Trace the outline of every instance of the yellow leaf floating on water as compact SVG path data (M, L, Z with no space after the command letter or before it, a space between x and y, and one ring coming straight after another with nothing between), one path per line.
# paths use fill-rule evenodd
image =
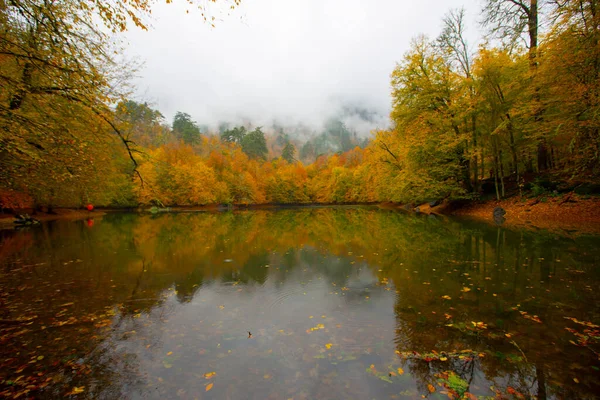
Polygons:
M211 390L213 386L213 383L210 383L206 386L205 391L207 392Z
M463 287L463 289L461 291L466 293L467 292L471 291L471 289L467 287Z
M471 321L471 322L475 328L480 329L487 329L487 325L483 322L477 322Z
M441 299L451 300L451 297L447 295L445 295L441 297L443 298Z
M80 386L82 387L74 387L70 392L66 394L67 396L79 394L85 391L85 386Z
M309 333L312 331L321 330L319 329L323 329L326 327L322 324L318 324L314 327L313 327L306 331Z
M403 369L399 367L397 370L399 375L403 375L404 374L404 370Z
M169 356L173 354L172 350L171 352L170 350L167 354L167 356Z
M332 343L328 343L324 346L328 349L331 349L332 345Z
M205 379L209 379L215 376L216 374L216 372L212 371L214 372L209 372L204 374Z
M434 393L436 390L434 386L430 384L427 385L429 386L427 386L430 393Z

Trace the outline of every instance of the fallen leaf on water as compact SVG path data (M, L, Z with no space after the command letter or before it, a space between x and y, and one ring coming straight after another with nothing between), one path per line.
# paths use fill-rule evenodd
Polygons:
M471 321L471 322L475 328L480 329L487 329L487 325L483 322L477 322Z
M397 367L397 370L399 375L403 375L404 374L404 370L403 369L399 367L398 369Z
M211 390L213 386L213 383L210 383L206 386L205 391L207 392Z
M74 387L70 392L66 394L67 396L74 395L81 393L85 391L85 386L81 386L83 387Z
M209 379L216 375L216 372L212 371L214 372L209 372L204 374L204 377L207 379Z
M575 383L579 383L579 382L578 378L573 378L573 380Z
M167 356L171 355L174 353L171 351L170 350L167 354Z
M442 361L447 361L447 357L440 357L439 360Z
M322 324L318 324L314 327L310 328L310 329L306 331L309 333L311 332L309 331L314 331L322 329L323 329L326 327Z
M394 371L390 371L389 374L391 376L397 376L397 375Z
M447 295L445 295L441 297L443 298L441 299L451 300L451 297Z
M332 343L328 343L324 346L328 349L331 349L332 345Z
M527 313L523 313L525 314L522 314L524 318L528 319L537 323L543 323L537 315L528 315Z
M575 318L571 317L564 317L564 318L572 321L580 325L586 326L590 328L594 328L595 329L600 328L600 326L587 321L581 321Z
M427 385L429 386L427 386L430 393L434 393L436 390L434 386L430 384Z
M464 292L468 292L472 290L471 289L467 287L462 287L464 288L460 291Z

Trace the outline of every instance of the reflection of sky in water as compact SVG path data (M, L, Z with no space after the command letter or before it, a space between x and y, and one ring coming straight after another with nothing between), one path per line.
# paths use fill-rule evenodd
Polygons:
M0 276L10 314L38 316L30 331L9 342L0 352L0 360L23 357L13 364L26 364L43 349L45 358L34 366L60 372L51 397L63 394L73 387L86 387L80 398L203 398L266 399L413 398L449 390L442 385L455 373L473 394L495 396L491 386L510 398L511 390L540 398L592 398L598 393L599 363L593 353L599 346L582 347L571 344L578 338L565 327L581 333L586 327L572 320L598 322L600 299L596 289L599 279L600 246L598 237L563 238L547 233L515 232L499 227L369 209L339 208L215 214L110 215L89 227L82 223L45 224L41 229L3 235L0 265L14 272ZM43 327L68 321L77 323L49 329ZM89 372L75 374L73 363ZM77 325L86 318L94 325Z
M209 382L214 383L213 391L239 398L266 398L273 396L328 397L331 389L346 391L348 396L354 396L356 388L369 388L369 377L365 372L364 363L394 363L397 357L393 352L395 329L394 305L396 294L389 286L381 286L376 276L363 264L350 264L350 259L319 255L313 248L298 251L295 268L289 270L273 256L268 266L269 274L264 284L255 283L241 284L236 281L218 280L198 288L193 297L180 304L175 288L167 289L163 304L137 317L126 317L104 345L110 349L108 356L115 359L134 360L133 365L123 362L117 366L128 371L121 375L139 382L127 385L126 395L132 396L164 398L170 391L182 389L189 395L204 391ZM111 394L123 389L123 382L117 381L117 387L106 388ZM206 380L204 374L215 371L216 377ZM303 261L304 256L309 258L319 266ZM132 369L136 371L133 378L128 374ZM163 388L148 389L157 384ZM350 392L349 378L354 389Z

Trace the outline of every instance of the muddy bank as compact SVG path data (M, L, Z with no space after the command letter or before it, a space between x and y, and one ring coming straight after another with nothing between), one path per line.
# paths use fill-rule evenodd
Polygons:
M69 209L59 208L54 210L50 213L37 211L35 213L30 210L24 210L23 212L40 221L67 220L82 220L99 218L106 214L106 212L102 210L98 210L90 211L78 209ZM0 216L0 228L7 228L14 227L15 215L8 213L2 213Z
M444 214L473 218L491 223L495 223L493 215L495 207L502 207L506 212L504 225L508 227L514 227L555 231L600 234L600 198L581 196L574 193L569 193L555 197L521 198L515 197L498 201L469 202L452 206L445 205L445 209L433 210Z
M475 219L495 224L493 213L498 206L506 210L504 226L509 227L535 229L543 229L552 231L600 234L600 197L581 196L574 193L569 193L564 195L554 197L522 198L514 197L498 201L443 202L433 207L426 203L418 205L418 212L425 214L432 214L450 215ZM405 212L415 212L416 206L402 205L395 203L363 204L308 204L286 205L265 204L261 205L234 205L230 207L219 205L176 207L160 210L170 212L216 212L232 210L273 210L283 208L327 207L375 205L385 209L392 209ZM59 208L50 213L37 212L28 214L41 221L64 220L81 220L99 218L111 211L151 212L149 208L143 208L123 210L111 209L90 211L79 209L69 209ZM0 214L0 228L5 228L13 227L14 214Z

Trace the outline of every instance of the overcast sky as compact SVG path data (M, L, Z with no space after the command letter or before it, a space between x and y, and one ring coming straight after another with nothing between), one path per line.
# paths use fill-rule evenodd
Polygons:
M337 109L340 103L362 104L387 116L390 108L390 73L409 47L411 39L421 33L436 37L440 31L444 14L452 8L466 8L470 41L474 48L478 37L479 0L243 0L242 5L228 15L213 8L213 14L220 15L215 28L204 22L199 12L186 13L185 1L157 5L153 11L152 29L148 32L133 29L128 35L128 56L144 61L144 66L135 82L138 88L137 100L151 102L170 121L177 110L187 112L199 123L215 124L219 121L244 117L263 124L276 118L287 123L302 122L315 125Z

